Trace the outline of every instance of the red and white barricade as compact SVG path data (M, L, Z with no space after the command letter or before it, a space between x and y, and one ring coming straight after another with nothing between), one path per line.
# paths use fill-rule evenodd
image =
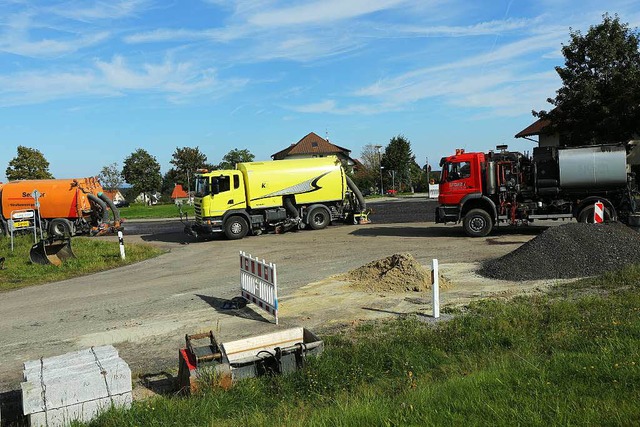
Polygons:
M598 201L594 204L594 223L602 223L604 218L604 205L602 202Z
M272 263L268 263L264 260L260 261L256 258L252 258L250 254L246 254L240 250L240 273L241 291L242 297L258 306L269 313L275 316L275 323L278 324L277 276L276 265Z

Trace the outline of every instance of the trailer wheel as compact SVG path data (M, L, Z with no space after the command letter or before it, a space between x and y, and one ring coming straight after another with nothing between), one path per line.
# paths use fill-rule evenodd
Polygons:
M66 219L62 218L55 218L49 222L48 229L50 235L57 238L71 237L73 234L73 227L70 221Z
M325 208L321 207L315 207L308 215L308 222L311 228L315 230L325 229L331 220L329 212Z
M248 231L248 225L247 221L243 218L239 216L232 216L226 220L225 225L225 233L226 237L230 240L234 240L241 239L247 235Z
M486 236L491 232L493 225L490 215L484 209L471 209L465 216L463 220L463 226L466 234L472 237L482 237Z

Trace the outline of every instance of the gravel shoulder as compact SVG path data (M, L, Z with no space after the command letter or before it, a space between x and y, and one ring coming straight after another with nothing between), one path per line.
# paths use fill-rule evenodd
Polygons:
M281 327L296 325L307 326L319 332L339 324L409 312L430 312L429 296L419 293L386 294L357 292L335 277L367 263L397 253L409 252L422 265L429 266L432 258L438 258L452 286L442 293L442 306L463 304L475 298L534 290L546 284L502 281L478 277L473 271L479 262L505 255L540 233L544 226L500 230L492 237L476 239L465 237L461 228L417 222L409 224L373 224L361 226L333 226L321 231L306 230L278 235L272 234L235 241L217 240L181 245L184 239L172 232L154 236L128 236L129 241L147 241L168 248L170 252L157 258L111 271L6 293L0 301L0 365L2 369L0 392L17 388L21 379L21 368L24 361L60 354L94 345L114 344L137 375L173 370L177 365L177 351L184 343L184 334L213 330L221 340L236 339L276 329L270 317L251 305L241 310L221 311L222 302L239 294L238 252L242 250L278 264Z

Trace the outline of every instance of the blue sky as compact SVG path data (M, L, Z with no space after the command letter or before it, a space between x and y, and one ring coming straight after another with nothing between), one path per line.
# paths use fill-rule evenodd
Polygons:
M561 84L553 66L562 65L561 45L569 41L569 28L584 31L601 21L604 12L616 13L633 27L640 25L640 4L636 1L547 0L529 1L356 0L279 1L275 0L185 0L181 1L117 0L28 1L0 0L0 181L19 144L42 150L55 177L64 178L96 175L104 165L122 160L139 147L157 157L165 173L175 147L198 146L213 164L232 148L247 148L261 161L312 131L351 151L356 158L365 144L386 145L393 136L401 134L408 138L419 163L434 162L458 148L485 151L503 143L526 152L535 144L512 137L534 120L530 111L548 108L547 100Z

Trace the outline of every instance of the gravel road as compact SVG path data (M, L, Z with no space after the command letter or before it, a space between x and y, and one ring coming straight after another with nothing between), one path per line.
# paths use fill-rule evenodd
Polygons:
M473 239L464 236L462 228L424 222L432 209L426 199L394 199L372 204L374 223L360 226L340 225L317 231L305 230L277 235L271 234L235 241L215 240L186 244L179 224L174 221L151 232L142 225L129 224L127 238L130 242L145 241L160 245L170 251L166 254L138 264L79 278L3 293L0 299L0 368L0 391L19 388L23 361L61 354L95 345L114 344L135 373L142 374L174 369L177 363L177 349L182 346L185 334L213 330L222 341L274 330L270 317L250 307L237 311L223 311L221 303L239 294L238 251L243 251L276 263L278 267L281 327L300 325L320 331L357 320L429 309L429 305L406 302L407 295L369 295L347 290L331 277L395 253L408 252L424 266L435 257L457 277L458 285L442 293L443 305L460 302L512 288L525 289L516 283L492 283L473 274L475 263L504 255L538 234L542 228L532 227L498 232L490 237Z

